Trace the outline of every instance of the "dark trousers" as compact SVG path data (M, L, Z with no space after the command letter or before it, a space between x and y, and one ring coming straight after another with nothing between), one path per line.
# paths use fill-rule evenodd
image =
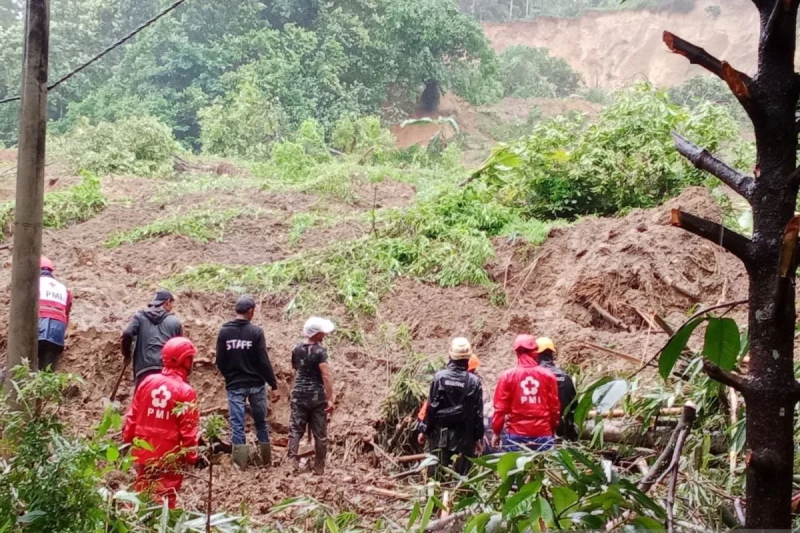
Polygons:
M327 414L325 410L327 406L327 400L309 399L298 399L293 397L291 401L291 412L289 434L289 444L288 455L290 459L297 460L298 447L309 425L315 441L315 463L320 466L324 466L327 452Z
M232 437L232 445L246 445L245 422L246 401L250 402L251 413L257 433L258 443L270 443L269 427L267 421L268 399L265 386L232 390L227 391Z
M468 457L455 451L443 449L437 449L430 452L437 458L437 464L428 466L428 476L441 481L445 472L443 468L450 468L458 474L465 477L469 472L472 465Z
M45 340L38 340L38 370L42 371L49 367L51 371L55 372L57 368L57 364L60 357L64 350L64 346L60 346L49 341Z

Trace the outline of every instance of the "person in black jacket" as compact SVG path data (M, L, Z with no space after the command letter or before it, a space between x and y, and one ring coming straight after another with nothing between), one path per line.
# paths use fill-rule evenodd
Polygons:
M265 381L273 391L277 390L277 381L270 361L262 328L251 323L256 307L255 301L250 296L243 296L237 300L235 307L236 319L223 325L217 338L216 365L225 378L233 445L233 462L242 469L246 468L249 456L245 433L245 403L249 401L258 441L261 466L271 467L271 449L269 427L267 420L268 401Z
M459 475L466 475L470 467L469 457L473 457L482 453L482 442L485 430L483 416L483 393L480 378L468 372L468 361L473 354L469 341L464 338L455 338L451 343L449 354L450 360L446 369L436 373L430 388L428 409L425 419L425 431L418 436L420 445L424 445L427 439L431 452L437 457L439 468L452 466ZM441 472L435 465L429 469L429 475L436 476ZM458 457L453 464L453 456Z
M136 388L147 375L160 372L162 367L161 349L170 338L182 336L183 332L179 319L171 313L174 303L174 298L170 291L161 289L157 291L153 299L148 305L147 309L139 311L133 316L122 335L121 344L121 350L126 365L133 359L133 370ZM135 340L135 347L132 354L132 346Z
M557 436L570 441L578 441L579 433L574 421L576 390L572 378L561 369L555 365L554 360L556 349L552 340L546 337L538 337L537 342L537 360L540 366L548 370L555 375L558 386L558 392L561 409L561 418L556 432Z

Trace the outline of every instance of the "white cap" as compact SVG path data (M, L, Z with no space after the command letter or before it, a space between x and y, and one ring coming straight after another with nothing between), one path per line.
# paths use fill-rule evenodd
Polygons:
M310 338L320 332L328 334L334 331L335 327L334 323L330 320L318 317L311 317L306 322L303 328L303 336L306 338Z

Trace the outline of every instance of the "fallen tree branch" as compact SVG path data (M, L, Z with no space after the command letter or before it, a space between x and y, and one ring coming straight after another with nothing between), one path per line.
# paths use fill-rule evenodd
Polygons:
M629 326L617 318L612 315L595 302L591 302L590 307L608 322L614 326L620 329L630 332L631 330L630 326Z
M752 177L745 176L722 161L713 156L709 151L694 144L676 132L672 132L672 134L677 151L691 162L698 169L703 170L715 176L741 196L749 201L756 183Z
M641 363L640 358L612 350L608 348L591 343L587 342L581 343L586 347L602 352L607 354L612 355L625 360L639 364Z
M740 259L749 271L751 264L750 246L751 240L719 224L674 208L671 212L671 225L685 230L720 246Z
M709 360L703 360L703 371L711 378L718 382L728 386L744 395L748 390L748 384L747 379L743 377L724 370Z
M412 498L410 495L377 487L371 486L360 486L356 489L366 493L393 499L406 501Z
M662 330L670 336L670 337L674 335L675 331L666 321L666 320L659 315L654 313L654 320Z
M419 461L426 459L429 455L425 453L420 453L422 454L418 454L396 457L395 460L396 462L401 464Z
M685 444L693 425L696 415L695 406L691 404L691 409L688 408L690 404L687 403L685 414L690 414L690 416L686 416L685 424L682 428L678 437L673 456L673 459L669 469L671 477L668 490L667 503L667 529L668 533L674 533L674 510L675 494L681 455Z
M395 458L391 456L372 440L370 440L369 443L373 448L374 451L379 455L394 465L394 466L399 467L399 464Z
M429 522L429 523L425 529L425 531L436 531L442 529L451 524L460 518L468 515L469 511L463 510L452 514L440 519Z

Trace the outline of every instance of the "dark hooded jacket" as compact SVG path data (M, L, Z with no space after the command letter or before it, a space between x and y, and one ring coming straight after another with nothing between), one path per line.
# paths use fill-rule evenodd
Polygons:
M182 327L178 318L167 311L163 306L158 306L139 311L134 315L122 335L122 353L125 358L130 358L132 345L135 339L135 344L133 356L133 366L134 378L138 378L142 373L153 370L160 370L162 366L161 350L168 340L182 335Z
M558 392L561 410L561 416L558 427L556 431L556 435L570 441L577 441L579 436L578 430L574 422L574 414L577 406L573 401L576 396L576 390L572 378L555 364L552 358L544 356L540 356L539 361L540 366L546 369L556 376L558 387Z
M432 450L441 449L473 457L476 443L482 440L485 431L483 417L483 393L480 379L467 371L467 360L464 361L450 361L446 369L436 373L430 389L428 410L425 417L425 434L428 438ZM455 423L447 414L459 405L462 406L460 415ZM450 420L445 422L447 416Z

